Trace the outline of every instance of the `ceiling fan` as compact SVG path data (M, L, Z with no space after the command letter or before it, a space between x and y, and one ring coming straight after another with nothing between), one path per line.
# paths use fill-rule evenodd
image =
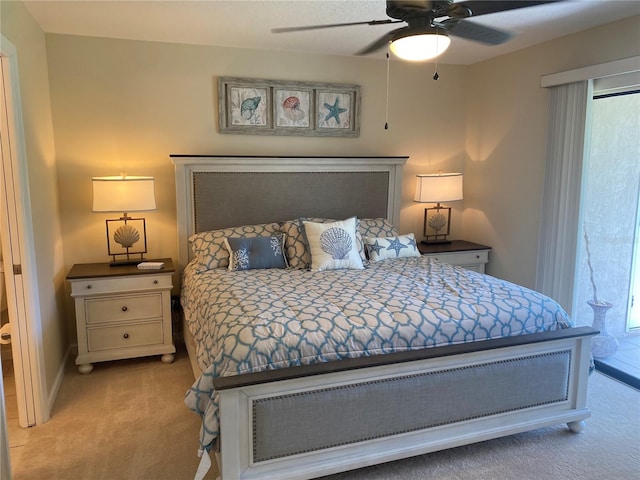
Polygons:
M382 25L398 23L408 24L390 31L355 54L366 55L381 49L391 42L389 48L399 58L412 61L422 61L437 57L447 49L450 43L449 35L455 36L490 45L497 45L505 42L512 37L511 33L467 20L472 17L555 2L564 0L529 1L509 0L470 0L458 2L451 0L387 0L386 12L390 19L369 21L280 28L271 29L273 33L281 33L360 25Z

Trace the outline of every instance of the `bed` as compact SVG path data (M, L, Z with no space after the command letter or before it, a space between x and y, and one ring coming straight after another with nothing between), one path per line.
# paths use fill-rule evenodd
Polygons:
M184 402L203 418L200 440L202 460L196 478L204 477L211 452L215 454L221 479L307 479L561 423L579 433L590 414L586 406L591 337L598 332L588 327L576 327L555 302L528 289L412 253L416 238L395 230L400 214L402 173L407 157L267 157L171 155L176 175L179 247L179 268L183 274L182 299L185 321L183 333L196 379ZM280 245L286 268L246 269L245 246L268 248L267 239ZM327 245L350 245L340 260L323 258L318 252L322 237ZM388 255L378 247L386 241ZM220 259L228 248L226 264ZM336 232L350 234L335 239Z

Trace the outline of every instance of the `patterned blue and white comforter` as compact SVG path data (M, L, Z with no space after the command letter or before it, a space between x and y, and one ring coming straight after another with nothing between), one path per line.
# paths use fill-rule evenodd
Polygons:
M212 378L355 357L402 351L546 331L573 326L571 320L558 304L549 298L533 291L492 277L442 263L428 257L412 257L371 263L365 270L312 271L271 269L231 272L226 269L218 269L199 274L187 266L183 283L182 302L186 318L197 345L197 360L203 373L185 395L185 404L203 418L200 441L202 449L209 450L219 432L217 395L212 386Z

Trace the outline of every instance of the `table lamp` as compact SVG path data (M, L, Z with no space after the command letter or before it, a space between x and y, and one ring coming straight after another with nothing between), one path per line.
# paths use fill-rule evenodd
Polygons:
M108 253L113 259L110 265L129 265L139 263L144 260L144 255L147 251L146 223L144 218L133 218L128 215L129 212L151 211L156 209L153 177L131 176L121 175L123 176L92 177L93 191L93 212L117 212L123 215L117 219L106 219L107 244Z
M436 174L418 174L414 201L421 203L435 203L435 207L425 208L424 221L424 240L420 243L427 244L447 244L452 242L446 238L450 233L451 207L441 205L441 202L463 200L463 175L459 173L440 173Z

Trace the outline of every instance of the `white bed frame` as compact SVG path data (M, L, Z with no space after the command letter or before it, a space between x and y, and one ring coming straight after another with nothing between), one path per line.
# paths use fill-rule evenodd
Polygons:
M573 432L580 432L590 414L585 405L590 362L591 337L598 332L586 326L565 330L427 349L423 351L372 357L218 379L214 386L220 394L221 429L219 451L216 456L222 480L245 479L307 479L563 423ZM423 378L429 395L435 395L434 402L458 402L453 418L440 423L417 416L415 428L402 427L399 431L388 434L364 433L362 439L340 442L332 439L330 444L277 454L257 451L277 437L279 424L263 427L259 417L262 407L273 418L287 419L304 407L306 401L333 395L386 384L399 391L382 406L372 402L362 408L356 405L348 415L382 418L390 412L405 412L407 395L421 388ZM171 155L175 166L179 235L179 264L182 269L189 260L190 251L187 239L195 232L193 178L196 172L358 172L381 171L388 173L387 217L397 226L399 217L402 169L407 157L343 158L182 156ZM488 398L476 398L473 390L460 396L461 378L477 378L480 374L482 385L489 385L488 391L495 391L495 408L479 414L476 406ZM315 425L311 425L300 442L313 443L315 438L335 434L325 429L330 419L319 418ZM565 370L552 381L540 372L555 367L559 360ZM518 394L528 388L530 392L550 390L549 397L528 401L525 394ZM187 328L184 332L195 375L200 375ZM449 378L448 388L428 389L428 382ZM505 384L514 397L513 404L505 398ZM306 412L298 420L305 421L314 416ZM343 418L345 414L336 411L336 418ZM339 420L332 430L340 430Z

